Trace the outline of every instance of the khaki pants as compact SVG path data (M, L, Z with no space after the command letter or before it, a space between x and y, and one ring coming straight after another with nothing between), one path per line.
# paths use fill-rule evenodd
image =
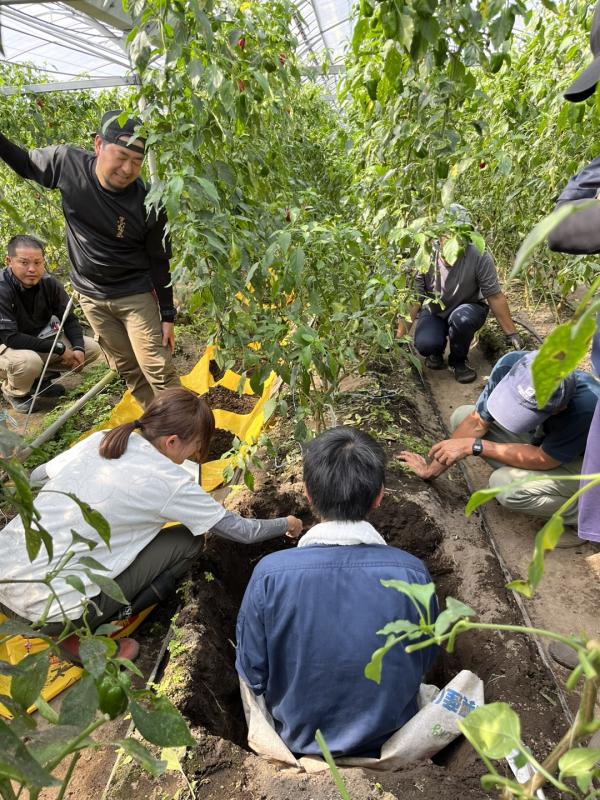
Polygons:
M4 379L1 386L3 392L14 397L25 397L29 395L34 383L41 374L48 354L22 349L14 349L7 347L0 354L0 373L4 373ZM102 355L101 349L97 343L89 337L84 336L85 360L86 365L95 361ZM48 366L53 370L64 370L60 356L53 355ZM71 349L71 343L62 335L61 340Z
M172 361L171 348L162 346L162 332L158 305L152 293L146 292L108 300L94 299L78 294L77 298L99 344L105 352L110 364L126 381L128 387L139 404L145 409L156 393L167 388L180 386L180 381Z
M527 470L504 465L491 459L484 459L494 470L489 479L489 488L499 488L514 482L536 477L545 474L544 478L499 494L496 498L499 503L506 508L530 515L546 519L550 518L579 488L578 482L561 480L563 476L581 474L583 458L580 458L543 473L538 470ZM531 444L531 436L527 434L514 434L493 422L484 439L499 443L516 443ZM463 420L476 408L472 405L465 405L457 408L453 413L450 420L450 428L453 432ZM577 526L577 503L574 503L563 516L565 524Z

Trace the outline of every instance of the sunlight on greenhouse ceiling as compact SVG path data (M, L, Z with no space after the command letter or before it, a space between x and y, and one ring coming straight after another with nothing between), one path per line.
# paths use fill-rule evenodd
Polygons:
M131 22L121 8L120 0L75 0L71 2L52 2L32 3L21 0L0 0L0 21L5 62L32 66L44 74L49 82L58 83L84 77L97 80L108 86L114 78L114 85L124 82L131 73L129 60L125 48L125 41ZM293 30L298 40L298 55L303 66L317 68L309 72L310 77L334 93L346 46L351 34L351 0L297 0L293 17ZM325 61L332 65L328 75L322 75L320 68Z

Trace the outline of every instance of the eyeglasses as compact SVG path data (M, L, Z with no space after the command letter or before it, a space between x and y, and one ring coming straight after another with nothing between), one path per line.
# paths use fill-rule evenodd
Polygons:
M30 261L29 260L17 257L12 257L12 262L21 267L26 268L33 266L38 268L45 266L45 261L43 258Z

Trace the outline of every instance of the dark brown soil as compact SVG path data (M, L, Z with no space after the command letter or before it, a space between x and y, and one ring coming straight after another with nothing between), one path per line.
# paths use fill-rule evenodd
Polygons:
M229 452L232 448L235 437L233 433L220 429L216 429L211 440L211 444L207 455L204 460L207 462L220 459L225 453Z
M194 567L188 601L177 621L182 652L167 666L166 689L195 728L200 747L188 765L188 777L208 781L206 800L228 800L232 797L267 800L334 800L338 797L328 775L306 776L278 772L270 765L245 752L246 733L234 664L235 620L244 589L257 561L269 552L295 545L284 539L252 546L238 545L207 536L204 552ZM482 620L522 624L511 595L505 590L502 572L476 519L466 520L463 513L467 492L460 480L443 478L430 487L396 471L389 475L385 501L369 518L389 544L405 549L425 560L435 582L441 605L449 594L477 608ZM521 717L523 740L543 759L566 727L560 709L543 698L554 695L554 681L538 660L536 650L524 636L493 633L468 634L458 639L454 654L442 653L428 680L442 686L463 667L476 672L485 683L486 702L508 701ZM485 770L466 740L460 739L429 762L392 775L358 770L343 772L353 800L374 800L386 792L385 799L460 800L487 797L478 780ZM295 514L309 527L315 522L303 493L298 469L283 482L258 476L256 493L235 495L234 510L246 516L267 517ZM427 398L416 385L407 434L419 438L424 430L442 438ZM396 412L404 417L409 409L398 399ZM397 378L391 375L382 380L388 390ZM365 396L365 409L373 402ZM507 767L499 763L499 770L506 773Z
M222 378L225 373L225 370L219 367L216 361L214 359L209 362L209 371L214 381L218 381Z
M234 412L238 414L247 414L251 412L258 400L257 395L240 395L224 387L219 386L210 388L208 393L204 396L208 403L212 409L220 409Z
M492 365L505 354L513 349L503 332L496 321L487 319L485 326L478 332L479 342L479 346L485 356ZM524 350L535 350L540 346L540 342L521 326L517 324L516 328L522 341Z

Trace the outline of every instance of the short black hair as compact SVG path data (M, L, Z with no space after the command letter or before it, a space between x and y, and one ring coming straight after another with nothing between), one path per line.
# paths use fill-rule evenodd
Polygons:
M385 482L385 455L383 449L370 435L349 426L340 426L325 431L307 444L304 450L304 482L314 510L325 520L360 521L366 517Z
M7 253L9 257L15 257L17 248L22 247L27 247L41 250L44 255L45 251L45 246L40 240L33 236L22 234L12 236L7 245Z

